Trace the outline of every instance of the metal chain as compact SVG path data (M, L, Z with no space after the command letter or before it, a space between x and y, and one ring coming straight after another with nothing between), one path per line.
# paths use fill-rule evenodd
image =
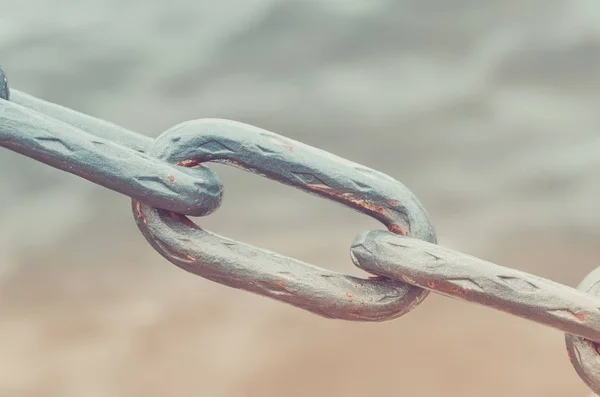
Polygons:
M389 176L321 150L250 125L223 119L203 119L186 122L169 129L154 140L118 126L8 88L4 72L0 70L0 146L130 197L135 222L150 245L170 262L187 271L218 283L281 301L325 317L356 321L385 321L402 316L417 306L430 291L497 309L565 332L569 357L578 374L596 394L600 392L600 268L590 273L577 289L520 271L495 264L439 246L427 212L408 188ZM201 228L185 216L205 216L217 210L221 203L223 187L217 175L205 166L207 162L224 163L339 203L380 221L387 229L359 233L350 248L353 263L373 276L365 279L340 274L217 235Z

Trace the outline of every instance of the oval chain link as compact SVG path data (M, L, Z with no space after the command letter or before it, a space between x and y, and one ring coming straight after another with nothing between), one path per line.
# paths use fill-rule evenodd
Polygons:
M382 277L363 279L342 275L264 250L221 237L199 227L184 216L154 208L138 200L133 200L133 210L138 227L151 245L170 262L192 273L225 285L276 299L326 317L362 321L381 321L401 316L417 305L427 294L426 290ZM186 166L196 166L207 161L228 164L322 197L336 201L381 221L392 232L436 242L436 237L426 212L413 194L401 183L386 175L307 145L249 125L228 120L206 119L184 123L174 127L158 137L149 153L161 160Z
M55 168L70 173L127 196L138 198L157 207L192 216L208 215L218 208L222 199L222 186L216 175L207 168L187 169L166 163L146 154L146 148L152 144L152 139L80 113L42 101L13 90L11 100L0 100L0 146L21 154Z
M206 119L181 124L170 129L155 140L110 123L9 88L5 73L0 67L0 146L24 155L131 197L136 223L148 241L160 254L179 267L219 283L273 298L327 317L361 321L383 321L401 316L419 304L430 291L487 306L565 331L569 357L578 375L596 394L600 391L600 268L590 273L576 289L438 246L428 215L416 197L401 183L386 175L320 150L249 125L226 120ZM184 215L208 215L220 206L223 188L216 174L202 166L205 161L229 164L340 203L381 221L389 229L359 233L351 247L351 258L358 267L376 276L368 279L346 276L216 235L199 227Z
M578 375L594 393L600 394L600 345L598 345L599 338L593 338L596 342L579 336L566 333L565 338L569 358ZM600 267L592 271L585 277L577 288L582 291L593 296L597 297L600 302ZM600 311L600 305L598 305L596 310Z

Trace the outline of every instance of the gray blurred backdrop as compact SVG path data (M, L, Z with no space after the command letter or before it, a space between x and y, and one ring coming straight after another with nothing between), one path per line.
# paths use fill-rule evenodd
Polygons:
M575 286L600 260L600 133L600 3L596 0L326 0L179 0L138 2L131 0L0 0L0 58L12 87L154 136L185 120L207 117L229 118L259 126L385 172L410 186L430 212L442 245ZM136 229L127 198L5 150L0 150L0 395L9 397L182 396L232 397L367 396L584 396L588 391L569 363L562 333L488 309L433 295L407 316L388 323L360 324L322 319L283 304L211 283L174 267L153 251ZM348 248L358 230L383 227L374 221L342 207L226 166L214 166L225 184L225 199L220 211L198 222L217 233L338 271L361 275L351 264Z

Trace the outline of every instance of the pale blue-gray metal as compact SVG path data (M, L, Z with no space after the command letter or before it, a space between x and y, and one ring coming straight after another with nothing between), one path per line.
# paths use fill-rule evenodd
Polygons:
M408 188L389 176L318 149L253 126L228 120L206 119L187 122L171 128L155 140L115 125L9 88L4 73L0 68L0 146L131 197L135 221L148 242L169 261L190 272L219 283L269 297L326 317L358 321L381 321L399 317L417 306L430 291L490 307L564 331L570 359L579 375L593 391L600 392L600 268L589 274L577 289L438 246L427 212ZM205 216L216 210L221 203L223 188L216 174L202 165L206 162L225 163L337 202L379 220L389 229L359 233L350 250L355 265L375 276L365 279L347 276L214 234L201 228L185 216Z
M219 236L201 228L182 215L157 209L140 200L133 200L133 210L138 227L152 246L169 261L190 272L225 285L276 299L326 317L359 321L382 321L401 316L411 310L427 296L427 290L383 277L365 279L343 275L265 250ZM148 154L164 161L189 166L196 166L205 162L224 163L337 202L379 220L391 231L436 243L436 235L426 212L412 192L401 183L387 175L341 158L321 150L253 126L228 120L204 119L184 123L170 129L157 138Z
M582 337L571 334L566 334L565 338L567 347L568 355L573 366L580 377L596 394L600 394L600 347L598 344L598 338L587 339ZM591 296L600 297L600 266L586 276L577 288ZM600 305L598 305L595 310L600 311ZM592 339L596 339L595 343Z
M361 233L353 244L351 249L353 260L358 267L370 273L384 276L436 292L443 295L493 308L573 334L600 342L600 298L568 286L514 269L505 267L428 242L396 235L382 230Z
M12 89L10 100L0 100L0 146L24 155L53 167L73 174L130 197L134 197L161 208L192 216L208 215L218 208L222 199L222 186L216 174L206 168L190 169L161 161L144 153L152 143L152 139L115 125L55 104L49 103ZM9 91L4 78L0 77L0 81L4 81L4 93Z
M139 134L117 125L79 112L41 99L17 90L11 90L11 94L10 101L34 111L48 116L61 121L97 137L102 138L137 151L143 153L151 146L153 139L145 135Z

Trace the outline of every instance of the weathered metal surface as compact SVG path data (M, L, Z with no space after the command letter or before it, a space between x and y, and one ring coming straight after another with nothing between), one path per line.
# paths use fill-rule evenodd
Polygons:
M1 100L0 105L0 146L24 155L53 167L73 174L130 197L135 197L158 207L193 216L207 215L217 209L220 204L222 196L222 186L214 173L206 168L192 170L172 165L126 146L130 142L134 147L145 146L151 141L132 132L127 134L128 138L117 142L104 138L115 134L121 129L114 131L104 123L99 122L100 128L95 128L96 122L91 118L87 118L85 126L89 132L11 101ZM63 118L76 117L57 108L51 107Z
M426 290L382 277L367 279L345 276L264 250L221 237L202 229L183 216L156 209L138 200L133 200L133 211L139 228L151 245L168 260L187 271L226 285L273 298L330 318L367 321L380 321L398 317L415 307L427 294ZM313 194L333 200L380 220L393 232L435 242L436 238L427 214L414 195L401 183L386 175L315 148L249 125L227 120L208 119L188 122L174 127L158 137L149 154L162 160L187 166L194 166L208 161L228 164L269 178Z
M570 334L566 334L565 339L570 360L580 378L597 394L600 394L600 347L597 342L600 342L597 337L587 339L581 336ZM586 276L577 288L591 296L600 296L600 266ZM596 305L596 311L600 311L600 305Z
M147 136L132 131L104 120L99 119L53 103L45 101L41 99L14 89L11 92L10 101L17 104L39 113L61 121L97 137L102 138L137 151L143 153L152 145L153 139Z
M376 230L359 234L352 247L352 256L357 266L366 271L398 280L450 297L487 306L573 334L586 337L600 342L600 298L556 282L513 269L497 265L475 257L420 240L407 238L383 231Z
M155 140L115 125L9 88L4 73L0 68L0 146L131 197L135 221L148 242L164 257L181 268L215 282L272 298L326 317L357 321L383 321L399 317L416 307L430 291L490 307L564 331L569 356L578 374L593 391L600 392L600 303L600 268L589 274L577 289L438 246L435 233L425 209L408 188L389 176L315 148L256 127L228 120L206 119L187 122L171 128ZM214 234L201 228L185 216L206 216L219 208L224 189L217 175L203 165L208 162L225 163L339 203L379 220L389 229L360 232L352 245L351 256L355 265L375 276L365 279L343 275Z

